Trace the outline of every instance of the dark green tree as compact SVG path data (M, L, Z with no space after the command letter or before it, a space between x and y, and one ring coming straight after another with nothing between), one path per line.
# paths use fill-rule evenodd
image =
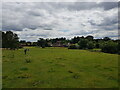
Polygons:
M105 41L101 48L102 52L109 53L118 53L118 43L116 43L112 41L107 41L106 43Z
M108 37L104 37L103 40L105 41L107 41L112 40Z
M86 39L81 39L78 43L80 49L86 49L87 48L88 40Z
M2 31L0 31L0 48L2 48Z
M95 46L94 42L90 41L87 43L87 48L89 49L93 49Z
M6 48L14 49L19 48L19 39L17 34L16 34L11 31L6 31L6 33L2 32L2 44L3 46L1 47Z
M90 35L85 38L88 39L90 41L91 41L95 38L94 37Z
M42 39L44 38L39 38L38 42L37 40L37 45L43 48L45 48L46 44L46 40Z
M81 39L84 39L84 36L80 37L79 36L72 38L70 42L70 43L74 44L78 43Z

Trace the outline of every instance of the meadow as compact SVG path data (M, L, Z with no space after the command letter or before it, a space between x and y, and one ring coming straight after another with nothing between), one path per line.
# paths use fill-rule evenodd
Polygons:
M115 54L111 54L99 52L93 52L86 50L73 50L61 47L51 47L47 48L31 47L25 47L30 49L26 56L24 53L24 49L14 50L2 50L2 67L3 71L2 72L2 82L3 88L117 88L118 86L118 56L120 55Z

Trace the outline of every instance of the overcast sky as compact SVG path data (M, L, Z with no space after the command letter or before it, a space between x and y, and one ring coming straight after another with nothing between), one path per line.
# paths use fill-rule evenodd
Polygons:
M118 3L116 2L98 2L100 3L92 2L34 2L36 3L30 2L4 2L2 5L2 30L5 31L11 30L16 33L17 33L20 38L20 40L35 41L37 41L39 37L40 38L51 38L62 37L71 38L75 36L83 36L92 35L96 38L102 38L107 36L112 38L114 39L118 38Z

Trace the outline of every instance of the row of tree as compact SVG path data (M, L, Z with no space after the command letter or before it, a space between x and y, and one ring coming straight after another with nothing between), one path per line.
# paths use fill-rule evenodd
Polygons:
M93 36L89 36L85 37L83 36L81 37L77 36L79 37L75 37L69 40L65 38L61 38L49 39L45 39L41 38L37 41L37 45L43 48L52 46L49 44L53 44L53 45L59 42L61 45L61 46L65 47L66 45L68 48L69 49L92 49L97 48L101 49L102 52L109 53L119 53L120 55L120 40L112 40L112 39L108 37L104 37L103 39L94 39L94 38Z
M71 39L67 39L63 37L62 38L58 38L50 39L38 38L40 39L36 41L38 42L27 42L24 40L19 41L19 39L18 35L14 33L11 31L7 31L5 32L1 32L2 34L2 48L16 49L17 47L17 49L22 47L25 46L38 46L43 48L48 47L52 47L56 46L67 47L70 49L89 49L100 48L102 52L109 53L119 53L120 55L120 42L119 38L118 40L113 40L108 37L104 37L103 39L94 39L94 37L89 35L90 36L84 37L85 36L80 37L78 36Z
M72 44L67 48L72 49L92 49L97 48L101 49L102 52L109 53L119 53L120 55L120 40L111 40L110 38L106 37L103 39L95 39L91 40L87 39L83 38L85 39L80 39L77 43L73 44Z

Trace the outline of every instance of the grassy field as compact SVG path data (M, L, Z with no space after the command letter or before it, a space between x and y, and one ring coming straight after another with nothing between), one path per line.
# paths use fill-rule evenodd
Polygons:
M3 82L3 88L114 88L118 87L118 55L116 54L110 54L99 52L92 52L85 50L69 50L66 48L43 48L45 49L34 47L29 47L30 51L27 55L24 55L23 49L17 50L3 50L3 56L2 54L3 62L3 74L2 78Z

